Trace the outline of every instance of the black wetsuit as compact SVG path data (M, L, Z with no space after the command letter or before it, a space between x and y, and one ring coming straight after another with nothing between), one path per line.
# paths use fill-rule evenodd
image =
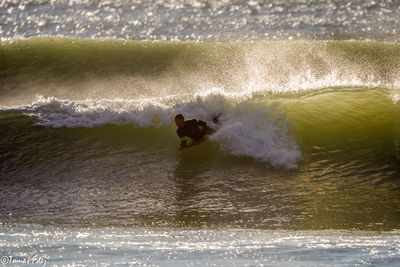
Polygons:
M187 145L188 144L187 140L184 140L185 136L191 139L195 142L197 142L204 138L205 135L208 134L212 133L212 129L203 121L194 119L190 120L188 120L184 121L184 126L177 129L177 133L178 135L181 139L181 146L183 147Z

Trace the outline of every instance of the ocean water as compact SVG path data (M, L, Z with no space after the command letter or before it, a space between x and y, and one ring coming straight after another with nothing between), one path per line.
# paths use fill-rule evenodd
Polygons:
M101 266L307 266L400 265L400 56L399 31L400 3L396 1L36 1L1 1L0 9L0 264L8 265ZM216 132L209 141L181 152L173 118L176 113L206 121ZM211 120L219 114L218 124Z

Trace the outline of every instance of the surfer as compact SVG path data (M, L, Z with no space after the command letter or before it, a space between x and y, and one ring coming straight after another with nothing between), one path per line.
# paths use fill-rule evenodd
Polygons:
M214 130L208 126L206 122L199 120L193 119L185 121L183 114L177 114L174 118L176 125L178 126L177 133L181 141L180 145L180 149L184 148L188 146L197 144L205 140L208 136L214 132ZM215 121L219 121L217 117L212 120Z

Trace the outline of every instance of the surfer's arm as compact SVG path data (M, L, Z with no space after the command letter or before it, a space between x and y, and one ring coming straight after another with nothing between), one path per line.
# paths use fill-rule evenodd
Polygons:
M204 131L203 131L205 135L203 136L207 137L205 136L211 134L215 131L212 128L207 125L207 123L201 120L200 121L199 119L198 124L204 128Z
M183 148L189 145L194 141L188 137L187 137L185 132L182 128L178 128L177 130L177 134L180 139L180 148Z

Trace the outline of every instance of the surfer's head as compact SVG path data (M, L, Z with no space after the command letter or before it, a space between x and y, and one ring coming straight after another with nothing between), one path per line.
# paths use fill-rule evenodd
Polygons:
M183 127L184 125L184 116L182 114L178 114L176 115L175 115L174 119L177 126L179 127Z

